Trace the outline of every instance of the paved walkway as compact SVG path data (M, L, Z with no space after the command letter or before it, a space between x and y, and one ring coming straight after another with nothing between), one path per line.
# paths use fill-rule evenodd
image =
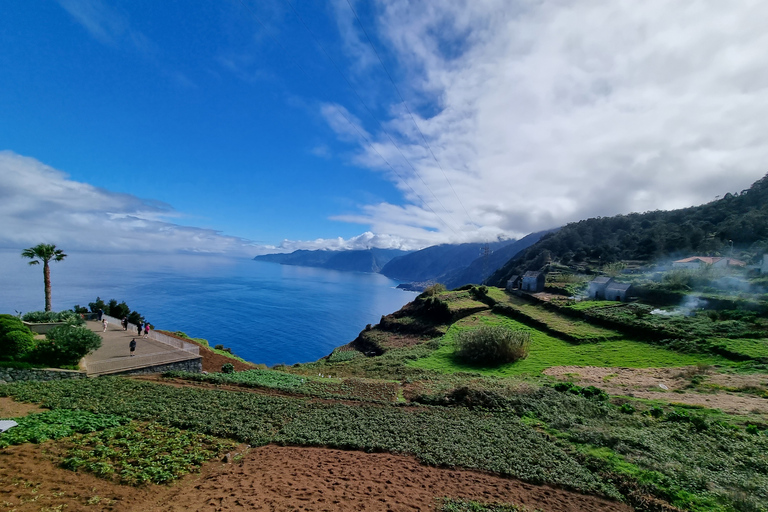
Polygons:
M122 326L118 324L108 324L107 331L102 333L103 328L101 322L95 321L87 321L87 327L102 337L102 344L99 349L85 357L80 363L81 367L90 376L121 372L145 367L198 358L199 356L151 339L145 339L138 336L135 330L123 331ZM134 356L130 356L129 344L132 338L137 340Z

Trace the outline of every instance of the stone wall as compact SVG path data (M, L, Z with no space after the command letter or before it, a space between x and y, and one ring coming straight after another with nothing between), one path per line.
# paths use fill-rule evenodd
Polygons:
M110 375L139 375L159 373L170 371L184 371L198 373L202 373L202 357L183 361L163 364L130 370L123 372L112 374Z
M45 381L76 378L85 378L86 374L82 372L70 370L52 369L32 369L10 368L0 367L0 384L4 384L19 381Z

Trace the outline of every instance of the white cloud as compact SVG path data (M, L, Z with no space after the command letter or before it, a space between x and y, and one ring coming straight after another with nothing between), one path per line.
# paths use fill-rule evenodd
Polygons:
M124 42L133 47L143 54L152 54L157 51L156 47L145 35L131 27L127 16L116 9L106 4L101 0L57 0L60 5L64 9L97 40L103 44L116 45Z
M21 156L9 151L1 151L0 159L0 247L13 248L25 247L42 243L53 243L67 250L87 250L125 252L189 252L248 256L260 252L256 245L244 239L224 235L211 229L183 226L169 222L167 219L181 216L166 204L142 199L132 195L117 193L72 180L64 173L43 164L32 158Z
M319 238L311 241L291 240L285 240L277 246L265 246L263 253L287 253L299 250L330 250L334 251L345 250L363 250L372 248L414 250L424 248L424 244L403 237L392 235L382 235L366 232L346 240L341 237L330 239Z
M421 138L400 106L392 105L393 118L386 125L417 173L405 162L384 134L376 130L369 134L376 151L350 131L349 123L331 115L327 105L322 110L342 140L359 144L360 153L354 162L379 170L385 167L377 151L398 169L390 175L409 205L378 204L365 206L360 214L336 218L370 225L373 232L395 233L406 239L439 242L490 239L502 232L514 236L593 216L683 207L706 202L721 194L742 190L766 173L768 115L768 37L763 21L768 15L768 3L744 0L724 5L717 1L580 2L487 0L472 2L449 0L436 4L391 0L379 0L378 34L395 54L409 82L397 84L407 93L412 111L437 111L436 115L416 118L443 170L421 144ZM433 105L420 104L413 98L432 98ZM349 27L349 19L339 15L339 26ZM352 52L357 46L346 41L346 48Z

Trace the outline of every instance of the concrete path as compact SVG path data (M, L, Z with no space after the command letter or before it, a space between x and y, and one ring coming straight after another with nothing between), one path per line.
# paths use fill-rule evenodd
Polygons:
M101 322L95 321L87 321L87 327L102 337L102 343L101 347L81 360L80 366L90 376L102 375L110 373L116 373L156 365L193 359L200 357L190 353L154 340L148 339L138 336L135 330L124 331L120 324L108 324L107 331L102 333L103 329ZM134 357L130 355L129 342L135 338L137 343Z

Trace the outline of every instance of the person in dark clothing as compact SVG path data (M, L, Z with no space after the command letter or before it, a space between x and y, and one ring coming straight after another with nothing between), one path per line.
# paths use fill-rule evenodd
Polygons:
M99 309L98 312L98 321L102 322L101 321L103 317L104 313L103 309Z
M141 322L139 322L137 326L137 331L139 336L141 336L143 328L143 323Z
M137 343L135 338L131 340L131 341L129 344L130 352L130 356L133 357L136 346Z
M123 330L126 331L127 331L128 325L128 320L127 316L125 317L123 317L122 322Z

